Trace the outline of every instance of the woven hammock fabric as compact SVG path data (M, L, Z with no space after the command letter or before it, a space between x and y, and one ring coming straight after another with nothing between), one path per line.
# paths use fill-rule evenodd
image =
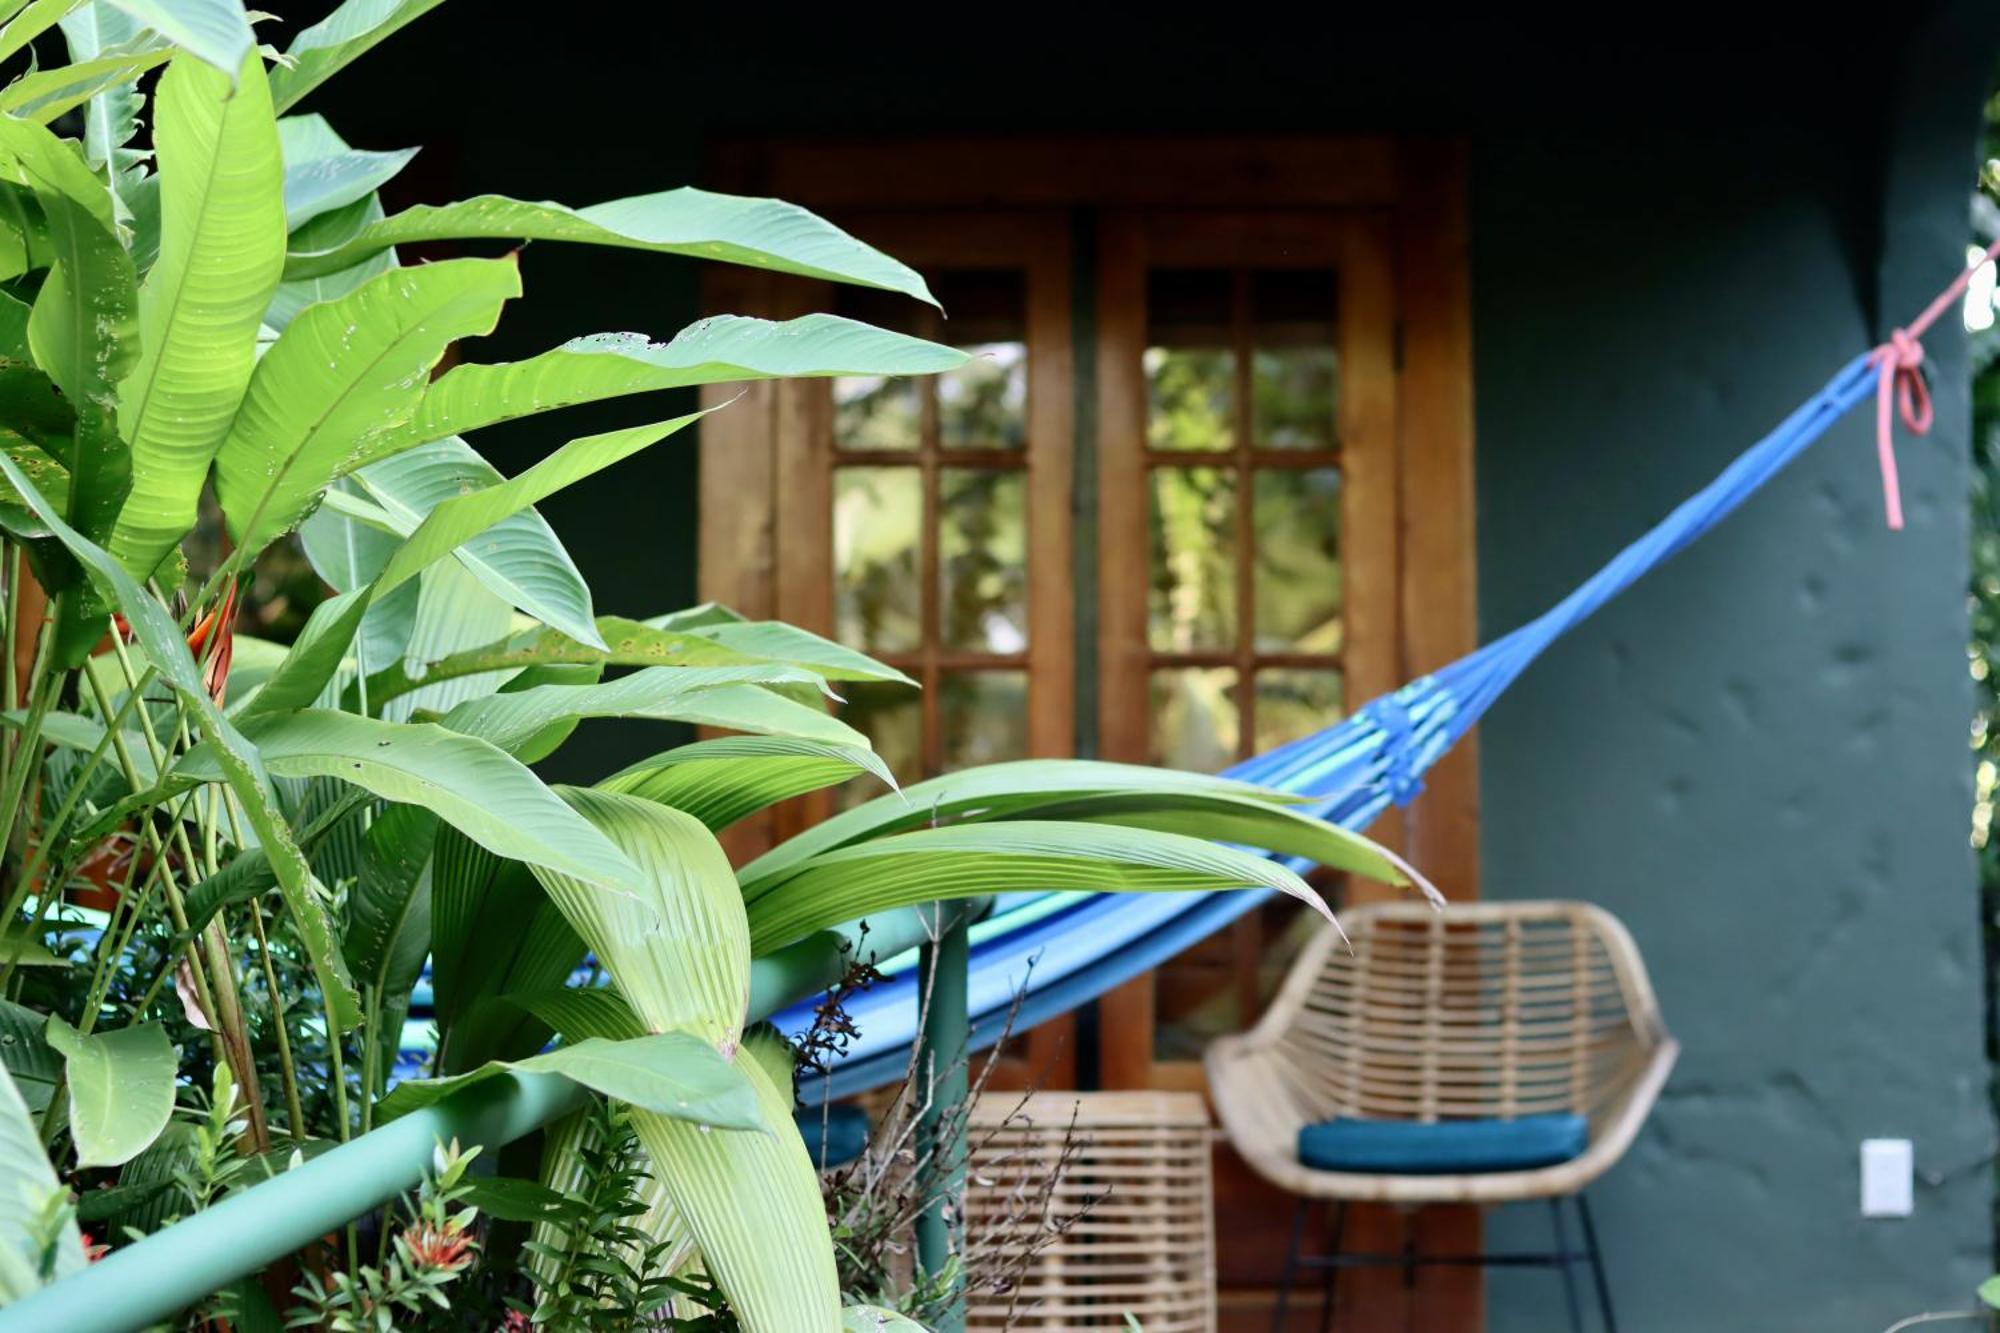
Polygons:
M1388 807L1415 798L1425 773L1549 645L1639 579L1712 529L1862 401L1876 395L1881 381L1878 353L1850 361L1828 384L1705 486L1541 616L1436 672L1367 704L1343 721L1227 769L1225 775L1311 798L1305 811L1347 829L1363 830ZM995 1043L1010 1023L1016 1032L1078 1007L1148 970L1259 906L1269 890L1167 894L1011 894L971 930L970 1005L974 1052ZM848 1000L845 1007L860 1034L811 1096L842 1097L901 1078L918 1028L918 977L913 953L882 966L888 978ZM806 1002L774 1017L783 1032L796 1035L812 1025L813 1004Z

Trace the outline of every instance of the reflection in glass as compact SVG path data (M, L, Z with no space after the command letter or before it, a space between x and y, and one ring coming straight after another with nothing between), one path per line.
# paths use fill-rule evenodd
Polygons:
M1228 272L1203 270L1158 270L1148 276L1146 349L1142 361L1147 387L1147 442L1153 448L1167 450L1226 451L1235 445L1236 363L1232 325L1234 279Z
M921 424L918 380L910 378L887 378L879 376L838 377L833 381L834 439L837 448L859 451L914 451L920 446Z
M1216 772L1237 761L1240 720L1236 702L1236 672L1229 668L1167 668L1153 671L1150 680L1150 710L1153 724L1152 762L1174 768L1200 772Z
M1027 362L1025 344L1019 341L997 341L962 348L974 358L964 366L937 377L939 442L946 449L958 448L1018 450L1025 446L1026 430Z
M1255 597L1255 639L1257 650L1338 654L1342 649L1343 570L1340 555L1342 484L1338 469L1271 469L1255 472L1253 519L1256 541L1254 575Z
M919 550L921 511L921 473L914 467L853 467L835 469L833 492L834 615L836 636L840 641L873 652L909 651L919 647L921 632Z
M1019 669L945 673L940 686L940 717L943 767L948 771L981 764L1024 758L1027 752L1027 674Z
M1257 448L1329 451L1337 446L1336 420L1338 387L1334 276L1325 270L1259 271L1251 279L1254 320L1252 367L1253 440Z
M940 472L939 527L941 642L947 649L1015 654L1026 648L1026 560L1025 473L1019 470L945 468Z
M1344 713L1344 688L1342 672L1331 669L1267 668L1256 673L1254 750L1262 752L1334 724Z
M1156 651L1182 652L1233 647L1238 615L1236 575L1236 478L1234 472L1213 468L1158 467L1150 472L1150 535L1149 642Z
M840 708L841 719L870 737L874 749L901 783L921 778L921 705L919 692L909 686L892 682L847 682L840 689L847 702ZM885 794L880 779L865 774L843 784L834 791L834 805L842 810Z

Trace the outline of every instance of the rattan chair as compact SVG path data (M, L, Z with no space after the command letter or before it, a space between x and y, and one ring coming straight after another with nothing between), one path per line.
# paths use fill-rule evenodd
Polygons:
M1638 1134L1679 1050L1665 1028L1641 958L1626 928L1602 909L1572 901L1455 903L1440 910L1413 901L1363 905L1340 914L1349 945L1328 928L1307 946L1268 1011L1251 1031L1216 1041L1205 1058L1212 1096L1228 1139L1256 1171L1299 1199L1276 1315L1281 1328L1288 1293L1301 1265L1322 1269L1328 1306L1339 1268L1427 1263L1541 1265L1561 1268L1572 1326L1581 1328L1573 1268L1588 1264L1607 1331L1617 1327L1595 1230L1581 1190L1617 1162ZM1383 1174L1313 1170L1298 1159L1300 1128L1335 1118L1432 1122L1460 1119L1505 1120L1554 1111L1587 1117L1588 1142L1579 1156L1552 1166L1474 1174ZM1484 1204L1549 1199L1557 1233L1554 1252L1536 1255L1379 1255L1342 1252L1339 1235L1348 1201L1375 1201L1397 1205ZM1308 1208L1316 1201L1330 1211L1328 1252L1306 1256L1301 1249ZM1574 1198L1585 1247L1573 1251L1565 1234L1562 1202Z
M969 1113L970 1172L966 1197L966 1244L977 1267L1003 1267L1013 1275L1008 1291L976 1291L968 1310L969 1328L1015 1328L1050 1333L1125 1333L1128 1314L1148 1333L1214 1333L1216 1316L1211 1153L1213 1133L1204 1103L1197 1094L1162 1092L1042 1092L1026 1097L998 1092L984 1095ZM1067 1223L1052 1239L1050 1222Z

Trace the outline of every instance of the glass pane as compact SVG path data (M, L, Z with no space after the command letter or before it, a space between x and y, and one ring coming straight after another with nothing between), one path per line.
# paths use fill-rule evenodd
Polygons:
M1344 714L1344 685L1342 672L1332 669L1269 668L1256 673L1254 749L1260 753L1336 723Z
M1254 320L1252 368L1253 441L1258 448L1327 450L1335 447L1338 386L1334 275L1324 270L1262 271L1251 277Z
M949 468L941 471L939 502L940 597L942 642L947 649L1015 654L1026 649L1026 566L1025 473L1019 470Z
M840 710L841 719L869 736L878 754L902 784L921 779L921 694L909 686L888 682L845 682L838 688L847 702ZM834 805L844 810L886 793L879 779L865 774L842 785L834 792Z
M915 467L855 467L835 469L833 492L833 528L835 637L845 644L876 652L911 651L919 646L921 632L919 550L921 515L921 474Z
M835 445L840 449L872 451L915 451L921 440L919 386L917 379L873 376L837 377L833 383Z
M1026 757L1027 674L1018 670L945 673L940 686L940 717L943 765L948 770Z
M1142 359L1148 394L1147 441L1152 448L1172 450L1227 451L1235 443L1236 363L1232 334L1233 276L1225 271L1156 271L1149 276L1147 346Z
M1255 603L1255 642L1259 651L1293 651L1338 655L1343 645L1343 571L1340 553L1342 482L1338 469L1261 469L1255 473L1253 518L1256 546L1254 569Z
M1236 700L1236 672L1229 668L1172 668L1153 671L1150 683L1150 710L1153 721L1152 762L1170 767L1199 772L1215 772L1236 762L1241 722Z
M1181 652L1234 648L1237 622L1236 543L1236 473L1216 468L1161 467L1151 470L1149 640L1155 650Z
M972 354L974 359L961 369L937 377L939 442L942 447L1019 450L1025 445L1027 384L1025 277L1019 270L948 271L937 280L936 293L950 316L937 334Z

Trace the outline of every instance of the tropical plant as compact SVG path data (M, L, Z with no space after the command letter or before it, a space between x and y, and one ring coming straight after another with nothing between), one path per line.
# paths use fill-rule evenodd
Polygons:
M441 364L455 344L487 334L523 287L517 258L480 252L536 239L756 266L930 299L918 274L797 207L685 188L578 208L490 196L387 213L377 194L410 155L350 148L321 117L293 109L321 83L438 0L349 0L276 54L259 45L239 0L0 0L0 55L33 67L0 90L0 692L0 993L0 1300L83 1271L82 1216L115 1241L156 1228L459 1089L510 1071L561 1075L611 1100L645 1156L650 1203L626 1222L642 1262L621 1291L650 1303L655 1281L754 1332L840 1326L840 1291L819 1185L784 1091L790 1054L744 1035L753 961L824 948L833 927L899 906L1013 889L1166 890L1268 886L1325 907L1298 877L1244 843L1399 883L1395 866L1367 841L1297 813L1277 794L1222 779L1085 762L1003 764L889 792L733 869L715 832L775 801L862 775L895 785L865 737L826 709L840 682L909 682L895 670L815 635L711 606L641 619L602 614L536 503L689 427L697 412L570 440L508 479L466 440L490 425L611 398L781 376L933 374L963 363L960 351L831 316L706 319L661 344L627 334L579 338L518 362ZM368 1263L361 1218L300 1279L304 1323L382 1325L450 1299L479 1242L456 1157L444 1159L393 1249ZM533 771L587 717L694 723L732 734L674 746L589 788L548 786ZM244 581L301 548L330 592L285 645L237 631ZM437 1026L429 1077L393 1080L406 1014L428 958ZM597 1138L555 1130L543 1180L620 1170ZM573 1272L552 1232L517 1253L528 1275ZM398 245L455 245L455 257L404 266ZM698 1277L640 1271L668 1253L699 1265ZM523 1301L553 1311L584 1285ZM187 1088L217 1089L187 1124ZM588 958L604 987L569 984Z

